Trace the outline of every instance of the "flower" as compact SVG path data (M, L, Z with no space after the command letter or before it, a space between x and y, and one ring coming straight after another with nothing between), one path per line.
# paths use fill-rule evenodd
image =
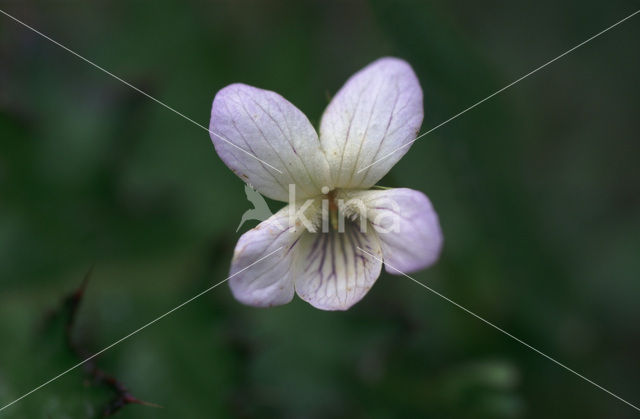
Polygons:
M423 99L420 84L410 65L403 60L387 57L376 60L352 76L334 97L323 114L318 134L302 112L277 93L242 84L232 84L219 91L214 98L210 125L211 137L218 155L232 171L262 194L270 198L289 203L284 208L241 236L235 248L231 269L230 287L235 298L245 304L265 307L285 304L291 301L295 293L315 307L326 310L346 310L363 298L379 276L384 261L388 273L410 272L425 268L437 261L442 243L442 236L437 216L428 198L421 192L405 188L381 190L372 188L406 152L419 131L423 117ZM378 161L400 147L398 151ZM263 258L278 249L271 257Z

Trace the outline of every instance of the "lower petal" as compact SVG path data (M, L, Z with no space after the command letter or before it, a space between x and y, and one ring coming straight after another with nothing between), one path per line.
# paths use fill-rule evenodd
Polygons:
M288 218L288 206L280 211L241 236L235 248L231 269L230 288L235 298L242 303L253 306L266 307L286 304L292 300L294 293L294 285L291 270L292 261L298 244L298 239L305 230L290 226Z
M295 271L296 277L295 284L296 292L301 298L317 308L325 310L346 310L362 299L375 282L380 273L382 253L380 243L375 233L369 227L368 232L362 231L357 224L346 222L344 232L333 231L320 233L306 233L301 236L299 241L298 256L295 262ZM362 252L359 248L372 255L377 256L377 260Z

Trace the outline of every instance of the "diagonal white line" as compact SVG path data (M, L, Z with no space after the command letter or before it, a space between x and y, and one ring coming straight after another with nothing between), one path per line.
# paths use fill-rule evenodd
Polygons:
M365 170L392 155L398 151L409 146L419 139L425 136L462 115L472 109L476 107L523 80L577 49L603 34L629 19L638 14L640 10L638 10L615 23L561 54L540 66L502 88L444 121L425 132L413 140L399 147L368 165L358 170L357 173L360 173Z
M235 276L265 259L282 249L282 247L277 248L277 249L223 280L208 288L175 307L158 317L135 330L106 347L66 370L31 390L9 403L1 407L0 412L40 389L96 357L134 335L151 325L155 323L189 303L215 288Z
M208 129L208 128L183 114L172 107L159 100L126 81L100 66L58 42L34 28L23 22L5 11L0 9L0 13L1 13L18 23L44 38L96 68L119 81L143 95L195 125L209 132L209 133L226 142L237 149L254 158L277 172L282 174L283 172L270 164L259 158L253 154L234 144L232 142L218 134Z
M640 408L617 395L584 376L560 362L549 356L532 346L492 323L468 309L464 307L435 290L431 288L398 269L392 266L388 263L357 246L358 250L383 263L390 268L428 290L464 311L504 334L537 353L584 380L626 404L636 410L640 412Z

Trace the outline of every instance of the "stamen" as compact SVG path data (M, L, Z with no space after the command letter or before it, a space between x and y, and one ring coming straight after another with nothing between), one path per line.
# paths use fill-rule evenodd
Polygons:
M332 190L325 196L329 203L329 216L332 230L338 230L339 226L339 211L338 206L335 201L335 190Z

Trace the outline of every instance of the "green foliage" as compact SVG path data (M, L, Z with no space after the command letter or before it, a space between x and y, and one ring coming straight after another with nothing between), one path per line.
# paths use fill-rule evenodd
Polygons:
M0 15L0 318L0 401L5 404L78 362L65 344L63 319L42 328L45 317L78 285L91 264L96 266L75 324L76 336L90 353L99 350L227 276L239 218L247 208L242 184L217 157L206 132ZM429 195L441 219L446 245L439 265L414 277L625 398L637 403L639 319L640 217L637 125L639 60L631 42L640 38L638 21L630 21L421 139L380 184L415 188ZM298 300L284 307L260 310L238 304L224 284L98 357L96 365L122 382L138 398L163 407L128 405L117 414L122 418L271 417L434 417L438 418L631 417L632 409L407 279L383 274L367 297L347 313L320 312ZM630 13L634 3L558 2L496 4L373 0L368 2L51 2L9 3L2 8L206 126L214 93L231 82L244 82L280 92L317 122L329 98L353 72L383 54L403 57L414 66L425 91L425 131ZM9 418L98 418L112 394L78 368L6 410Z

